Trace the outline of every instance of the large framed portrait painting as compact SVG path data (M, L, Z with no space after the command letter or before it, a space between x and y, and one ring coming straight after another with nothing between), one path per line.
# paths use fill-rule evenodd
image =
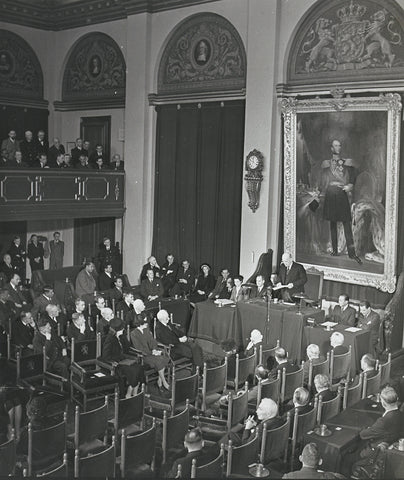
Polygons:
M343 97L307 99L283 98L281 104L284 121L284 236L285 250L291 252L297 261L307 268L313 267L324 272L324 279L372 286L384 291L394 292L396 280L395 271L396 264L400 126L401 102L399 94L386 94L375 97Z

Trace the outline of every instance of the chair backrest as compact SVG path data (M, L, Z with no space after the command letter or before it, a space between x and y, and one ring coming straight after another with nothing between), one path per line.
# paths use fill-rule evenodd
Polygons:
M1 475L8 476L14 475L16 463L16 444L14 435L14 431L13 431L10 439L6 442L0 445L0 469Z
M239 359L239 354L236 355L235 374L234 379L228 378L227 382L234 385L234 388L237 389L240 384L244 384L247 379L249 375L253 375L254 373L257 356L256 352L256 348L254 346L254 352L248 357Z
M195 401L198 395L199 383L199 368L197 367L195 373L187 377L176 379L175 369L173 369L172 376L172 385L171 408L173 414L177 405L184 404L188 399L191 403Z
M300 415L297 409L295 409L293 420L292 441L291 470L293 467L293 461L297 445L300 444L303 439L304 434L309 431L313 429L316 423L317 411L318 406L318 402L317 398L315 398L313 407L310 411Z
M351 363L351 350L352 348L350 344L348 351L344 354L338 355L334 355L334 350L331 350L330 371L330 380L341 378L349 375Z
M296 372L286 373L285 367L282 371L281 392L281 401L282 403L293 398L293 394L296 388L304 386L303 385L304 376L303 371L303 367L300 367Z
M44 355L43 353L28 355L30 356L21 356L19 351L17 354L17 382L21 380L26 380L43 375L45 367L44 359Z
M313 384L314 377L318 374L323 374L327 375L329 374L330 362L330 356L328 351L327 354L326 359L322 362L314 364L312 360L308 360L309 368L309 375L307 385L309 392Z
M77 341L72 337L71 344L71 362L81 363L83 362L92 361L97 358L97 339L87 340L81 341Z
M82 413L80 411L80 407L76 405L75 416L75 428L74 437L75 449L79 448L80 445L100 437L104 436L108 425L108 398L106 395L104 403L101 407Z
M206 409L206 396L211 393L217 393L222 392L226 390L227 368L228 361L226 357L223 364L219 366L207 369L207 363L204 363L203 375L202 384L202 410L205 411Z
M232 442L230 439L228 446L227 466L226 475L228 478L231 474L235 474L245 476L249 476L248 467L251 464L257 462L259 450L259 444L260 438L257 431L252 440L245 444L237 447L232 447Z
M343 406L343 410L357 403L361 400L362 396L363 384L363 373L361 373L358 379L358 383L353 386L349 387L349 382L346 382L344 387Z
M327 421L326 420L335 416L340 412L341 406L341 394L338 390L336 397L328 401L324 402L323 403L321 394L320 393L319 398L317 416L317 424L321 424Z
M366 372L364 372L363 379L363 383L362 398L364 398L370 395L375 395L380 392L381 378L381 372L380 370L373 376L368 378Z
M118 391L115 393L114 412L114 417L115 435L117 439L118 431L142 420L144 415L144 403L145 401L144 384L141 392L129 398L120 399Z
M219 455L213 460L207 464L198 466L197 463L197 459L192 460L191 474L191 478L213 478L218 479L222 478L223 474L224 454L224 447L222 443Z
M29 422L28 427L28 475L31 476L36 468L40 465L42 467L52 465L57 458L61 459L66 451L66 437L67 413L64 412L63 421L57 424L40 430L34 430Z
M50 477L63 478L67 478L68 476L68 466L67 453L64 453L63 458L63 462L58 466L46 471L42 471L41 473L37 473L36 476L39 477Z
M166 462L167 450L178 445L183 442L185 434L188 430L189 426L189 405L187 401L185 409L181 412L175 415L169 416L167 411L164 411L163 416L162 444L163 456L163 464Z
M74 476L77 478L97 477L102 478L110 477L115 478L115 458L116 454L115 449L115 438L112 436L112 445L99 453L94 454L86 457L80 458L79 451L77 448L75 451Z
M260 345L259 350L258 360L258 364L263 364L266 368L268 358L272 356L274 358L275 350L280 347L280 340L278 339L275 346L270 348L264 348L263 345Z
M274 460L282 458L286 463L289 439L291 417L290 412L287 413L286 422L282 425L273 429L268 429L265 423L263 428L260 458L260 462L265 465Z
M316 301L321 300L322 296L324 277L324 272L311 267L306 272L307 277L307 281L304 287L305 292L309 299Z
M247 381L245 385L244 392L236 396L231 393L229 395L228 411L227 426L229 432L231 428L239 423L243 423L248 415L248 386Z
M133 436L127 436L124 429L122 432L121 441L121 461L120 465L121 473L121 477L125 478L125 472L137 465L142 464L153 464L154 460L156 443L156 423L154 418L151 428Z
M263 275L265 282L268 282L270 279L272 271L272 266L273 250L268 248L268 251L260 255L257 265L256 269L252 275L248 280L247 283L255 283L257 275Z
M278 369L278 375L276 379L270 380L265 380L265 382L260 379L257 386L257 408L263 398L270 398L278 404L280 397L281 373Z
M381 373L381 378L380 382L382 387L388 383L389 383L390 379L391 369L391 352L390 354L389 352L388 357L386 362L382 364L380 362L379 367L379 369Z

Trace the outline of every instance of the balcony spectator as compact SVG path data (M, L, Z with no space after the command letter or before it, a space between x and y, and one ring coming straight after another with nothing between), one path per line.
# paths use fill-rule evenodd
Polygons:
M76 166L77 169L82 170L89 170L90 168L88 164L88 157L83 154L81 155L80 155L78 160L79 160Z
M45 131L43 130L39 130L37 134L37 137L35 141L35 148L37 157L40 158L41 154L45 154L45 156L47 156L49 149L49 143L47 139L45 137Z
M119 154L114 154L111 160L110 168L113 170L124 170L124 162L121 158Z
M66 168L66 165L64 161L65 155L61 153L59 154L58 154L53 165L51 166L54 168L62 169Z
M87 152L86 156L87 154L88 158L90 154L90 147L91 145L90 141L86 140L84 140L83 143L83 147L85 152Z
M95 166L97 164L97 160L102 159L103 163L103 164L107 165L109 163L106 155L101 144L97 144L95 152L92 152L89 157L89 162L91 166Z
M71 168L73 167L72 163L72 159L70 154L65 154L64 157L64 168Z
M32 131L28 130L25 133L25 138L20 143L20 148L22 155L23 160L29 167L33 167L35 163L37 156L36 152L35 143L33 140L33 135Z
M47 163L47 158L46 154L40 152L38 161L35 164L34 162L33 168L44 169L49 169L49 165Z
M10 245L8 252L11 258L13 265L17 267L17 272L20 276L22 282L24 282L26 275L26 264L25 260L27 255L24 246L22 245L20 236L16 235L13 239L12 243Z
M63 145L62 143L61 145L59 138L55 137L53 140L53 144L49 149L48 153L49 165L50 167L54 167L56 164L56 160L59 155L65 153L65 149Z
M14 160L15 156L15 152L19 150L19 143L16 137L16 131L14 130L10 130L8 134L8 138L2 141L1 148L1 155L3 159L4 162L9 162Z
M16 151L15 154L14 160L10 161L7 161L6 166L6 168L16 169L21 168L28 168L28 164L23 161L22 151Z
M14 273L18 273L17 268L16 266L12 264L12 260L10 255L6 253L6 254L3 255L3 260L1 264L0 265L0 272L3 272L6 278L7 282L9 282Z
M73 166L77 166L79 162L79 158L82 154L83 155L88 158L88 152L83 146L83 141L81 138L77 138L75 143L75 147L71 150L71 154L72 162Z
M99 159L98 157L94 166L93 165L94 170L99 171L111 170L110 169L107 165L106 165L101 157L99 157Z
M51 240L49 245L50 249L50 264L49 269L52 270L63 268L64 246L64 242L60 238L60 232L56 231L53 235L53 240Z
M32 234L30 240L28 244L28 256L30 263L31 271L40 270L44 270L44 248L41 242L38 241L38 237L36 234Z

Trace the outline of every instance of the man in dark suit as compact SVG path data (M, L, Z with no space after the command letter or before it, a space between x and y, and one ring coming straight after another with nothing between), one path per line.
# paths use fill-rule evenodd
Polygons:
M97 323L97 318L98 316L98 321L101 317L101 312L105 307L105 300L103 296L101 295L97 295L95 299L95 304L91 306L90 323L91 327L95 330Z
M64 146L60 142L59 138L55 137L53 140L53 144L49 149L48 153L48 157L49 165L51 168L56 166L56 160L58 156L62 154L64 155L65 154L65 150Z
M15 154L14 159L11 161L7 161L6 168L15 169L22 169L29 168L28 164L23 160L23 156L21 151L16 151Z
M44 314L48 305L51 304L57 305L58 303L56 296L53 289L50 285L44 285L42 294L35 298L33 302L33 307L31 311L35 319L39 313Z
M164 263L161 268L161 277L164 289L164 296L168 296L171 292L172 287L175 285L179 267L178 263L175 259L173 254L169 253L166 257L166 261Z
M257 275L256 280L256 287L252 288L250 295L250 298L256 298L264 300L266 300L268 295L268 290L266 284L265 286L265 281L263 275Z
M11 342L16 345L22 348L22 355L28 355L33 352L33 341L35 330L35 323L32 316L31 312L25 312L23 311L13 324L11 334Z
M10 280L10 282L4 287L9 293L9 299L14 305L15 309L18 315L22 311L23 307L27 307L27 303L20 289L20 279L19 275L15 273Z
M117 276L119 277L116 277L113 283L113 287L108 293L108 295L111 301L114 300L116 304L117 303L122 300L123 296L123 281L122 277Z
M117 303L116 308L116 313L120 312L121 319L125 320L124 321L125 325L130 325L132 329L134 326L133 321L133 317L132 313L134 309L133 302L134 304L134 297L132 291L128 290L123 290L123 299Z
M99 275L98 280L98 290L103 291L110 290L112 287L113 289L114 281L116 277L113 272L113 268L111 263L106 263L104 267L103 268L103 272Z
M72 149L70 153L71 153L72 164L75 168L79 162L79 158L81 155L87 158L88 158L88 151L84 149L83 145L83 141L81 138L77 138L75 144L76 142L76 146Z
M120 254L119 250L116 246L112 245L109 237L103 237L103 244L98 254L98 270L100 273L107 264L111 264L113 272L117 274L121 273Z
M60 238L60 232L56 231L53 235L53 240L50 241L50 262L49 269L54 270L63 268L64 246L64 242Z
M148 263L144 264L140 275L140 280L141 282L147 278L147 270L152 269L155 277L159 278L161 274L160 266L159 266L155 257L151 255L148 259Z
M36 161L37 157L35 143L33 140L33 135L32 131L27 130L25 133L25 137L23 141L20 142L20 149L22 153L22 159L29 167L33 167Z
M201 347L196 343L189 340L188 338L177 326L170 323L170 318L168 312L162 308L157 314L157 319L155 335L157 340L158 341L166 345L172 345L171 352L174 359L184 357L192 359L193 364L203 369L203 353Z
M286 373L291 373L297 371L298 367L294 365L287 359L287 355L285 350L283 347L279 347L275 350L274 354L277 365L274 367L270 373L271 378L277 378L279 369L282 375L283 369L286 369Z
M208 298L213 298L211 299L215 300L219 298L223 298L223 294L227 289L227 281L229 277L230 279L230 273L228 268L223 268L220 273L220 274L217 279L215 287L209 295Z
M285 422L278 414L278 406L276 402L268 397L261 400L261 401L256 411L257 422L252 415L247 418L242 436L242 444L249 443L247 442L253 438L257 430L260 437L262 434L264 425L265 423L268 429L274 429L284 424Z
M148 269L146 274L147 278L141 282L140 291L142 298L147 301L151 301L156 300L162 297L164 293L164 289L162 284L159 279L155 278L153 269Z
M14 273L18 273L18 271L17 267L12 264L11 256L7 253L3 255L3 260L1 264L0 265L0 272L3 272L6 278L6 281L9 282Z
M349 306L349 296L346 294L341 294L338 299L338 305L334 306L331 316L330 316L332 321L341 324L348 326L355 326L356 311L353 307Z
M51 326L52 330L56 335L65 336L66 334L67 323L67 319L65 315L61 314L59 306L55 304L50 304L46 306L45 313L41 315L42 318L47 320Z
M2 329L4 333L9 333L9 324L10 320L15 319L17 315L17 310L12 301L10 301L9 292L7 289L0 289L0 330Z
M76 169L81 170L91 170L90 166L88 164L88 157L83 154L79 156L78 159L77 163L74 165Z
M307 362L306 360L303 367L304 377L304 382L305 386L308 382L309 378L310 360L314 366L322 362L326 359L324 357L320 355L320 349L318 345L314 344L309 344L306 350L307 358Z
M372 310L368 301L364 301L360 303L360 314L357 327L366 330L370 330L371 343L373 350L371 353L376 356L379 352L378 346L379 340L379 336L380 318L379 314Z
M196 276L195 271L190 265L189 261L185 259L182 263L182 265L179 269L177 277L177 286L178 284L180 294L184 294L187 295L191 292L195 285L195 280Z
M281 289L281 295L284 301L292 301L293 294L304 292L304 286L307 281L306 273L304 267L300 264L294 262L290 253L285 252L282 256L282 261L279 269L277 286L286 285L286 287Z
M309 391L303 387L299 387L295 389L292 400L287 403L284 407L284 417L286 421L286 413L292 410L293 415L297 410L299 416L300 415L304 414L310 411L313 407L309 404L310 396ZM291 429L292 427L293 422L291 422Z
M124 170L124 161L122 160L121 159L119 154L114 154L111 160L110 166L111 170L121 171Z
M16 151L17 151L21 148L19 148L19 143L16 137L16 131L14 130L10 130L8 134L8 138L2 141L1 148L1 155L5 162L9 162L14 160Z
M97 144L96 146L96 150L90 154L89 159L89 163L92 167L96 166L98 158L99 159L101 159L104 165L108 165L109 161L105 153L101 144Z
M321 396L323 402L326 402L335 398L336 394L336 392L331 391L330 388L330 381L328 376L324 374L317 374L314 379L314 383L315 387L317 393L316 394L317 397Z
M35 141L35 146L36 154L38 158L43 154L47 156L49 148L49 143L47 139L45 137L45 133L43 130L39 130L37 134L37 137Z
M334 355L341 355L345 354L349 351L348 347L344 345L344 339L345 341L344 335L340 332L336 331L338 332L333 332L333 333L330 338L330 344L334 353Z

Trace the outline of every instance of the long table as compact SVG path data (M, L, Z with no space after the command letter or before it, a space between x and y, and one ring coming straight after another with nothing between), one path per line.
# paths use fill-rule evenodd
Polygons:
M302 347L303 329L307 318L312 317L318 322L322 321L324 314L322 310L306 307L299 308L295 306L271 303L269 309L265 301L255 301L239 302L235 305L220 307L210 300L203 302L197 303L192 317L189 332L189 336L211 341L219 344L222 340L233 338L238 346L243 348L247 346L251 330L257 328L263 333L265 343L273 346L279 338L282 346L288 351L289 357L292 361L300 361L302 357Z

